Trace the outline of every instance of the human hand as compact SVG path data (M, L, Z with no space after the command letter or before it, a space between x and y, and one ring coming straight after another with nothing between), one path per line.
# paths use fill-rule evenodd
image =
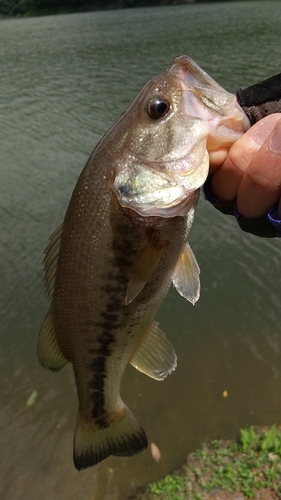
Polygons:
M281 112L267 116L254 125L238 140L232 146L228 151L222 150L210 153L210 173L213 174L211 185L211 194L222 201L237 200L237 209L242 216L250 218L262 216L281 198ZM281 218L281 201L277 210L276 218Z

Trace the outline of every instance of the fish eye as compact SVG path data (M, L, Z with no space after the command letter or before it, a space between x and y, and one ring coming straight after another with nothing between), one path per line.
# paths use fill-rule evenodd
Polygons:
M162 118L164 116L169 112L171 106L170 103L167 98L161 95L157 96L153 96L149 101L147 105L147 110L150 117L156 119Z

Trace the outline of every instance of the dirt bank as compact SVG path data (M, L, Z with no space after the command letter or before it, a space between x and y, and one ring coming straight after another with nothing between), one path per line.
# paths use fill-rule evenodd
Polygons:
M240 438L236 441L216 440L188 456L187 461L179 470L159 481L132 493L127 500L243 500L250 498L255 498L259 500L281 500L281 428L273 427L254 428L254 427L240 431Z

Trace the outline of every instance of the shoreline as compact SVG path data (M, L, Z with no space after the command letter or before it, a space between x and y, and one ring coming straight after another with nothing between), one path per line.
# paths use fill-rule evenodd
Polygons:
M249 498L256 498L260 500L280 500L281 496L281 428L274 425L270 427L252 427L240 431L240 436L236 441L216 440L196 451L188 455L186 463L177 471L156 482L132 492L125 500L233 500L245 500Z
M97 1L94 5L86 2L81 6L77 7L69 7L65 6L52 8L51 6L45 7L37 7L31 6L25 8L21 6L16 10L17 6L11 7L15 9L13 12L9 11L9 13L0 11L0 20L9 19L15 19L61 15L75 14L80 13L108 11L140 8L159 7L181 6L184 5L205 4L220 3L227 3L240 1L242 0L161 0L152 4L148 1L139 2L139 4L130 2L127 4L125 0L123 5L121 0L105 5L101 2L101 4L97 5ZM32 0L30 2L32 5Z

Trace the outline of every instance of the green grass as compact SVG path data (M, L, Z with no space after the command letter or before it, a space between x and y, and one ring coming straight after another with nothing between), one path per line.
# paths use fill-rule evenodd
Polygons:
M274 426L262 433L257 431L252 427L240 431L240 439L236 442L212 441L210 445L204 445L202 449L190 455L187 465L178 472L150 485L148 491L149 499L176 500L188 499L193 500L200 500L203 493L209 493L218 488L226 490L243 492L248 498L255 498L254 489L270 488L277 493L281 494L281 429ZM143 498L148 498L146 494Z

